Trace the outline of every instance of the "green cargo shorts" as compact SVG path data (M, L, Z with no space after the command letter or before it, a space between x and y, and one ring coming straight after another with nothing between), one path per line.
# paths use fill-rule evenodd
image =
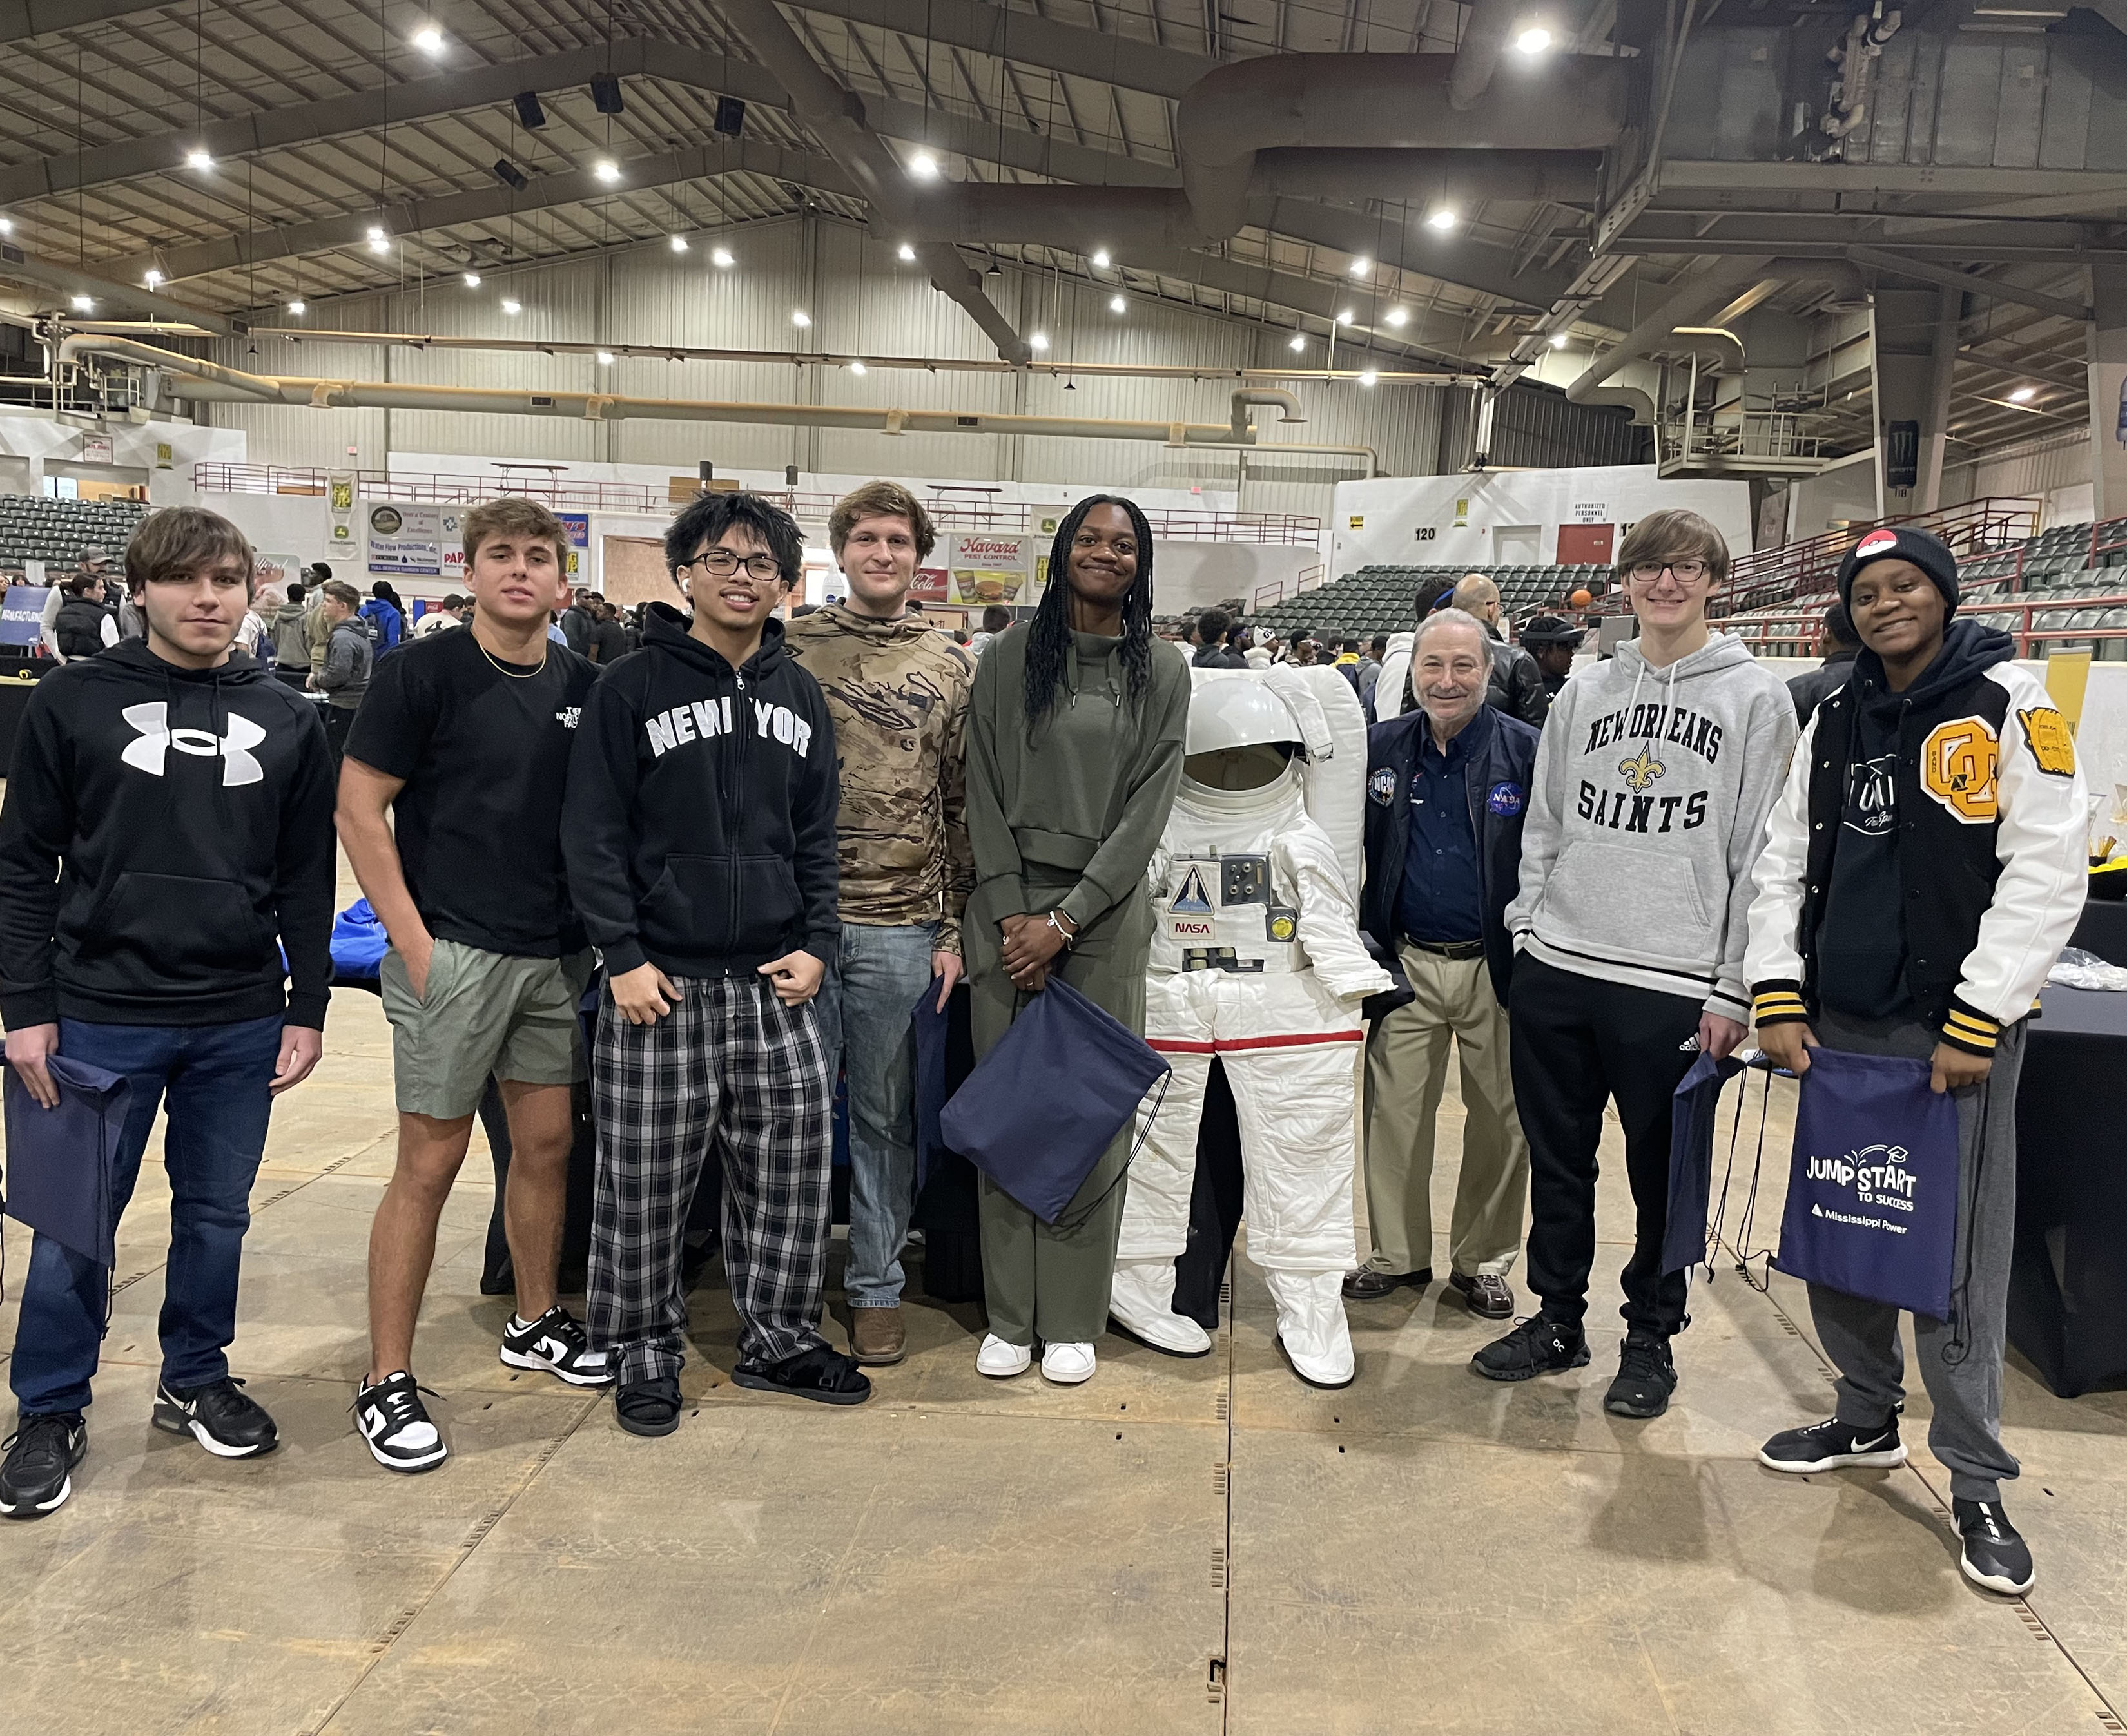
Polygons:
M414 996L404 963L396 948L387 951L379 970L384 1010L392 1027L396 1101L397 1110L449 1121L476 1113L490 1076L538 1085L569 1085L589 1076L577 1006L595 962L590 949L562 959L497 954L445 939L434 941L424 996Z

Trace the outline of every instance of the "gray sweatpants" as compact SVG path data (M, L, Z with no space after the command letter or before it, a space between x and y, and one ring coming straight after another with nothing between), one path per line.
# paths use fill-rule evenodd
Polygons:
M1956 1094L1959 1133L1959 1209L1952 1289L1952 1322L1914 1316L1917 1360L1933 1412L1928 1446L1950 1473L1953 1497L1988 1502L1999 1500L1999 1481L2017 1476L2020 1466L1999 1439L2001 1374L2016 1205L2016 1096L2026 1030L2020 1022L2002 1028L1989 1078ZM1812 1283L1808 1289L1812 1316L1826 1352L1840 1371L1836 1412L1840 1421L1868 1427L1887 1422L1903 1398L1903 1356L1897 1309ZM1826 1047L1860 1053L1930 1057L1939 1038L1936 1031L1909 1020L1857 1021L1826 1010L1813 1028Z

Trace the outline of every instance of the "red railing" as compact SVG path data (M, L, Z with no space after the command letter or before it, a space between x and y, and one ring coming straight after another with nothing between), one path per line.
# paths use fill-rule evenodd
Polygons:
M1296 596L1305 592L1320 588L1324 582L1324 568L1319 565L1303 570L1291 581L1277 581L1256 589L1251 598L1249 613L1253 614L1282 602L1288 596Z
M1737 558L1731 562L1729 585L1708 611L1716 617L1833 589L1839 566L1848 550L1877 523L1853 526ZM1882 526L1911 525L1937 535L1964 561L2006 551L2037 535L2044 502L2036 497L1991 497L1932 513L1885 518Z
M468 504L505 493L538 500L555 510L669 517L677 505L666 489L648 484L569 479L531 468L508 476L360 471L348 472L296 466L204 461L193 466L193 486L201 492L325 496L331 475L353 475L357 498L419 504ZM1146 518L1155 535L1174 541L1319 546L1322 528L1319 518L1305 514L1236 513L1187 509L1147 509ZM1059 506L960 499L947 494L925 503L939 527L945 531L1041 535L1043 521L1059 517ZM784 489L759 490L807 526L824 527L838 495Z
M2100 641L2127 638L2127 627L2036 627L2036 617L2047 614L2127 608L2127 589L2110 595L2066 598L2044 594L2009 600L1975 600L1959 603L1959 617L1978 617L2008 632L2016 640L2019 656L2033 656L2033 646L2062 641ZM1758 649L1798 656L1812 655L1822 621L1821 608L1730 622L1725 629Z

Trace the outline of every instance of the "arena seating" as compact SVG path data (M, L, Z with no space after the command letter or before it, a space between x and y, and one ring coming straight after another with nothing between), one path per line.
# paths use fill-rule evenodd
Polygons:
M14 565L35 559L51 566L73 567L85 548L99 546L107 550L115 563L133 532L150 509L144 501L86 501L53 499L41 496L0 494L0 561Z
M1424 605L1466 575L1478 572L1493 579L1499 588L1504 613L1518 621L1544 610L1561 608L1570 594L1580 588L1598 592L1612 575L1609 567L1593 565L1418 566L1369 565L1343 575L1329 584L1283 598L1248 618L1258 640L1273 635L1282 636L1300 627L1338 630L1357 636L1409 629Z

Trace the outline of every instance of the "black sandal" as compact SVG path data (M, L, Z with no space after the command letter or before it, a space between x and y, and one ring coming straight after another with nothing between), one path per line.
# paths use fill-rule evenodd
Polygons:
M615 1387L616 1421L624 1431L642 1436L663 1436L676 1431L682 1405L677 1376L665 1376Z
M758 1390L784 1393L831 1404L846 1406L863 1403L872 1393L872 1383L852 1359L822 1345L773 1365L751 1359L738 1362L732 1376L736 1384Z

